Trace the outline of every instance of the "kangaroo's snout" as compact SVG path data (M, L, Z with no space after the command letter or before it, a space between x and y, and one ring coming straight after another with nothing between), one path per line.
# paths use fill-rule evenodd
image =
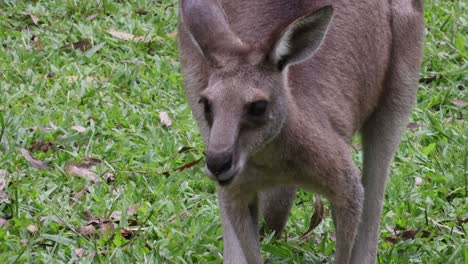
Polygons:
M209 152L206 158L206 160L207 168L210 172L216 179L222 181L227 180L229 179L225 179L226 177L226 172L227 172L231 169L232 165L232 153L228 151L224 151L226 152Z

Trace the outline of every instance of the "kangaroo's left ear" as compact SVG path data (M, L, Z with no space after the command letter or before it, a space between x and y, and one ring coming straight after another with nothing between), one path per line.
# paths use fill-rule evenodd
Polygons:
M326 33L333 14L333 10L332 6L328 5L317 10L292 22L280 35L277 39L270 53L269 57L272 63L274 63L279 70L283 70L287 65L299 63L310 57L320 46Z

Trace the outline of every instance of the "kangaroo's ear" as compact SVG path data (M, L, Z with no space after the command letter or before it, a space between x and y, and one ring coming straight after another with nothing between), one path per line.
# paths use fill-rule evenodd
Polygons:
M308 58L318 49L323 40L332 17L333 13L333 7L328 5L317 10L292 22L278 37L269 56L272 63L274 63L279 70L283 70L287 65L299 63Z
M223 56L236 53L246 49L247 45L243 43L237 35L231 30L225 13L220 3L216 0L181 0L181 20L187 29L190 36L194 43L202 54L208 59L217 62L221 62Z

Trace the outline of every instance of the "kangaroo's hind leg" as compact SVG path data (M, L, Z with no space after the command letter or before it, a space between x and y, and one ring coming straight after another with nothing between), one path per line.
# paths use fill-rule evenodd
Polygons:
M362 130L364 163L362 183L364 188L364 206L361 221L353 248L352 263L357 264L369 264L376 263L377 252L380 229L380 222L387 176L389 172L390 163L394 155L415 99L420 68L423 42L423 25L422 4L414 6L408 6L411 1L395 0L392 9L393 45L391 57L391 64L385 86L385 93L378 108L364 126ZM418 0L412 2L423 2Z

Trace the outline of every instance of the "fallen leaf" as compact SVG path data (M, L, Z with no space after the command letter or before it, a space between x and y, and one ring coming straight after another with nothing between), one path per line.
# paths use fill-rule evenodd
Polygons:
M34 15L30 13L29 15L33 23L37 26L39 23L39 19Z
M30 233L34 233L38 232L38 230L37 226L36 226L32 224L26 227L26 228Z
M48 166L44 163L43 162L36 159L32 157L28 150L24 149L20 149L20 151L25 159L34 167L38 169L47 170L48 168Z
M78 258L82 258L85 251L84 248L76 248L75 250L74 248L74 253Z
M86 132L86 128L83 127L79 125L74 125L76 126L73 126L70 128L80 133L82 133Z
M301 237L301 239L306 240L307 240L312 236L313 232L313 231L322 221L325 217L324 205L319 195L315 193L315 197L314 212L310 220L310 223L309 228Z
M134 226L132 227L137 226L139 225L139 224L137 220L133 219L131 220L130 220L128 224L130 226Z
M31 42L38 50L42 50L44 48L44 44L38 40L39 39L35 36L37 35L33 35L30 40L31 40Z
M192 208L188 208L190 209L185 210L180 213L176 215L171 216L168 220L169 223L171 223L175 221L175 220L179 218L183 218L187 216L192 210Z
M83 196L85 192L87 192L89 188L87 187L89 186L85 186L85 187L74 195L74 200L77 201Z
M122 228L120 231L122 236L127 239L130 239L134 234L135 233L131 230L126 228Z
M417 123L412 122L407 124L407 128L411 130L415 130L419 128L423 127L423 126Z
M169 36L169 37L174 39L177 38L177 32L171 32L166 35Z
M92 181L94 183L96 183L100 181L99 177L93 172L88 169L93 166L91 166L87 164L68 163L65 168L66 173L74 175L79 177L83 177L88 179Z
M429 84L431 83L439 77L436 75L430 75L430 76L423 78L420 79L420 82L425 84Z
M101 224L99 229L102 236L109 237L112 236L114 229L114 224L110 221L105 221L102 223ZM106 235L107 233L107 236Z
M33 152L37 151L48 152L49 150L50 149L55 147L56 143L53 141L44 141L40 140L42 141L34 141L31 145L30 149L29 150Z
M458 107L462 108L468 105L468 100L458 99L454 100L449 101L454 105Z
M127 214L128 216L132 216L135 215L139 206L137 205L134 205L130 206L127 210Z
M114 196L118 196L123 193L124 190L123 187L119 187L115 189L112 191L112 192Z
M107 173L105 173L103 177L106 182L109 183L114 182L116 179L113 173L109 172Z
M402 233L401 234L402 239L406 240L410 239L414 239L416 235L419 231L419 229L410 229L412 230L407 230Z
M77 231L81 234L87 236L91 236L95 234L96 232L95 228L91 225L86 225L88 226L82 226L77 228Z
M193 147L189 147L185 146L181 148L178 152L179 154L187 152L193 149Z
M422 178L417 176L416 178L415 176L415 184L416 186L420 186L424 183L423 182Z
M202 158L199 159L194 161L179 167L173 170L174 172L181 171L185 170L194 166L198 164L202 159Z
M172 121L169 116L167 112L160 112L159 115L160 119L162 124L166 126L170 126L172 125Z
M86 225L97 225L101 223L101 221L98 217L93 215L92 213L87 210L82 213L87 217L88 221Z
M2 191L6 188L6 180L2 178L0 178L0 204L6 201L10 200L10 195L9 195L6 193Z
M2 191L0 191L0 204L10 200L11 196L6 193Z
M124 32L122 32L112 29L105 31L110 34L116 38L123 40L132 40L138 42L149 42L151 41L151 37L136 36L132 34Z
M137 9L134 11L138 14L142 15L146 15L150 12L149 11L142 9Z
M8 221L5 219L0 217L0 227L8 227L9 225Z
M68 47L70 47L74 49L78 49L82 51L85 51L89 49L92 45L92 43L90 39L86 39L86 38L77 42L69 44Z
M91 21L98 17L100 15L97 13L95 14L93 14L87 17L86 18L87 21Z
M6 185L5 179L1 179L0 177L0 192L1 192L5 189Z
M102 163L102 160L95 158L89 157L85 157L84 160L86 162L87 166L94 166L98 164Z
M58 129L58 127L51 121L48 122L48 123L52 130L54 130L54 131ZM49 72L48 76L50 74Z
M122 212L120 211L115 211L111 213L110 218L113 220L120 220L121 216L122 216Z

